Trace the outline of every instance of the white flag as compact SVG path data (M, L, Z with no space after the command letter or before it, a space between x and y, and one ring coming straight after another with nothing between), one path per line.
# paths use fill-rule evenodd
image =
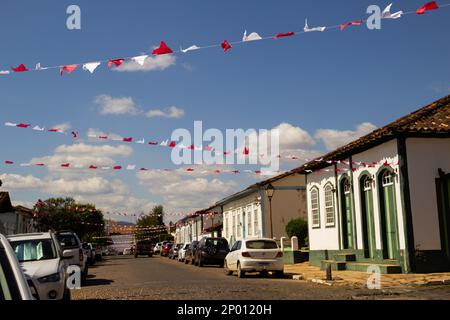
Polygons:
M168 140L164 141L159 145L162 146L168 146Z
M105 170L109 170L112 168L110 167L104 166L106 167L103 167L100 169Z
M253 32L247 36L247 31L245 31L244 33L243 40L241 41L245 42L261 40L262 38L258 33L254 32Z
M42 128L38 126L35 126L35 128L34 126L32 130L37 131L44 131L45 129L46 128Z
M92 63L87 63L83 65L83 70L88 71L92 74L94 73L94 72L101 63L99 62L90 62Z
M13 123L7 122L6 121L5 126L10 127L15 127L18 125Z
M136 165L129 165L127 166L127 170L128 170L132 171L136 169Z
M145 144L145 139L141 139L143 140L136 141L136 144Z
M47 67L43 67L42 68L41 63L37 63L35 67L36 72L37 71L46 70L48 69Z
M78 169L82 169L84 166L81 164L77 164L73 166Z
M396 19L401 18L402 14L403 16L403 11L399 11L392 14L390 11L392 6L392 2L391 4L387 6L384 10L382 14L382 18L385 19Z
M142 56L138 56L131 58L131 60L137 63L142 66L144 65L146 58L147 60L148 55L140 55Z
M6 75L10 74L10 71L8 70L1 70L0 73L0 75Z
M19 165L22 167L29 167L32 165L28 163L24 163Z
M326 27L319 27L309 28L308 23L306 18L305 23L304 32L322 32L326 30Z
M201 48L195 45L194 45L186 49L184 49L180 48L180 50L184 53L188 53L186 52L197 50Z

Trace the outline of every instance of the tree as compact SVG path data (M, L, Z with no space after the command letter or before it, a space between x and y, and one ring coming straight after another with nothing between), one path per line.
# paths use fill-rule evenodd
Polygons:
M294 219L296 220L292 220L287 224L286 228L286 232L290 238L294 237L295 236L298 238L300 247L306 244L308 236L308 222L302 219Z
M42 202L41 200L34 206L35 216L37 223L37 227L40 231L45 232L49 230L59 231L68 230L75 232L83 241L91 242L96 237L100 237L104 235L104 220L103 213L91 204L82 204L78 203L72 198L51 198Z
M137 224L137 230L135 234L137 239L145 239L150 238L155 241L159 239L161 235L166 235L168 231L164 227L164 210L163 206L159 205L154 207L148 215L142 216L138 219Z

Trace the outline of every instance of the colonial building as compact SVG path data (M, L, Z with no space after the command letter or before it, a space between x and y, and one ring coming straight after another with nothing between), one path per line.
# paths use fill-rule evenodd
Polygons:
M334 269L367 271L368 265L377 265L383 273L450 271L450 95L390 124L297 169L296 172L306 174L307 183L310 257L310 264L324 267L330 263Z
M220 201L216 205L222 207L223 215L223 236L228 240L231 245L238 240L257 238L263 237L280 239L282 237L287 237L285 229L287 224L292 220L302 218L307 220L305 177L302 175L294 173L287 173L251 186L246 189Z

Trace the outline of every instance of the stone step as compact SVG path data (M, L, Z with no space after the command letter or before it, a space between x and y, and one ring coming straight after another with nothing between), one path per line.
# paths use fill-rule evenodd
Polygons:
M363 272L367 272L370 266L376 266L380 268L381 275L382 274L400 274L402 273L402 269L400 265L396 264L376 264L364 263L350 262L346 264L346 270L353 271Z
M345 262L355 262L356 260L356 255L354 254L347 253L343 253L341 254L337 254L335 255L335 259L336 261Z

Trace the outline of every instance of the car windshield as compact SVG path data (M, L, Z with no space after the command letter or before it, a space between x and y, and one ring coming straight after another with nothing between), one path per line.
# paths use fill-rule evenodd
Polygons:
M75 236L70 234L66 234L68 235L59 235L57 236L58 240L60 243L62 248L75 248L79 246L79 244Z
M228 244L226 240L224 239L207 239L205 243L205 246L208 247L212 246L220 248L228 248Z
M49 260L57 258L57 254L56 249L52 240L50 239L43 239L41 240L36 240L16 241L11 243L11 245L16 254L17 257L20 262L27 262Z
M254 240L252 241L247 241L246 246L249 249L278 249L278 246L276 242L275 241L265 240Z

